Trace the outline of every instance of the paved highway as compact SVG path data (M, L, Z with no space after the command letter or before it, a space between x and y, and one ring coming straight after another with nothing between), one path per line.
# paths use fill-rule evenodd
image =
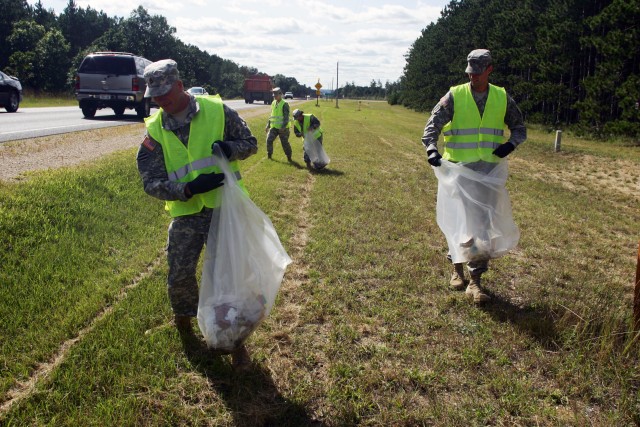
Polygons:
M0 112L0 143L13 140L40 137L44 136L106 127L127 125L142 122L136 115L135 110L126 110L122 117L116 118L112 109L106 109L98 110L95 117L91 119L84 118L79 106L71 106L69 107L19 108L16 113L6 113L3 108ZM224 103L236 110L258 108L262 107L266 111L269 106L259 103L245 104L243 100L231 100Z

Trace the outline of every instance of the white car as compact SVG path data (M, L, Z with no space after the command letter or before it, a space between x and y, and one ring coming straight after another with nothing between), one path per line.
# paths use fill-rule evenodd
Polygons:
M197 96L198 95L208 95L208 92L202 87L192 87L188 89L187 92Z
M284 97L284 99L293 99L293 95L292 92L285 92Z

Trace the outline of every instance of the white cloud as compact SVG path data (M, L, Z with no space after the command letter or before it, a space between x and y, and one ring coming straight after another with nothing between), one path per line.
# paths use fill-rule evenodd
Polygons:
M112 16L128 17L140 4L152 15L163 15L169 25L176 28L176 36L184 42L242 65L254 67L269 74L282 74L296 78L300 83L313 86L319 77L324 84L335 78L336 62L340 62L340 80L368 86L371 80L394 81L401 76L405 62L404 56L423 28L438 18L442 9L450 0L313 0L152 0L146 0L133 4L127 0L75 0L77 6L85 8L91 3L92 8ZM59 15L66 6L69 0L41 0L45 8L53 8ZM28 0L31 5L38 0Z
M228 14L238 16L248 15L249 16L258 16L259 12L258 11L254 9L250 9L246 7L242 7L234 4L235 2L230 5L224 7L225 10Z

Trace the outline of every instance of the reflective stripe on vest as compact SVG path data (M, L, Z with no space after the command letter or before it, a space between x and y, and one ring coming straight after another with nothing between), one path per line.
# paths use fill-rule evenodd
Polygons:
M307 113L309 114L303 114L304 118L302 126L302 130L301 127L300 122L297 120L294 121L294 125L299 132L303 134L303 136L305 135L310 126L311 116L313 114ZM321 127L318 127L313 134L313 138L319 139L321 135L322 137L323 132Z
M283 108L285 103L284 99L279 102L275 99L272 103L272 106L270 120L270 128L282 128L284 124L284 117ZM289 128L289 124L287 122L285 127Z
M211 157L201 159L195 161L180 168L175 171L168 174L169 180L174 182L178 182L187 175L191 172L211 166L215 166L215 159L212 155ZM239 171L236 171L235 175L238 180L242 178Z
M506 91L502 88L490 84L487 100L484 111L483 116L481 117L470 88L470 84L468 83L450 88L454 101L454 115L452 121L443 126L444 146L443 158L456 162L469 162L482 161L495 163L501 159L491 153L504 141L504 119L507 104Z
M221 169L216 165L212 152L213 141L223 140L224 134L224 128L225 118L222 100L217 96L200 96L195 98L200 107L190 124L190 136L186 147L173 132L162 129L162 109L144 121L150 136L162 145L165 164L170 182L190 182L201 174L210 173L220 173ZM193 214L199 212L205 207L214 208L220 205L220 188L202 194L197 194L186 201L166 201L165 207L173 217ZM237 161L233 161L229 164L235 173L241 188L246 192L241 180Z

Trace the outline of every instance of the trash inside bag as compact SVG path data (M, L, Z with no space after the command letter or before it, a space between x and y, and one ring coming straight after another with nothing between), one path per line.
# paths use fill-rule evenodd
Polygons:
M200 305L198 313L199 323L201 316L206 326L200 330L207 330L207 344L211 343L209 347L227 351L231 351L239 347L257 327L266 316L266 298L260 294L250 295L222 295L210 298Z
M213 215L208 237L202 271L197 319L200 329L209 348L221 351L230 352L238 348L268 315L273 306L286 269L291 261L281 243L270 219L255 205L238 184L235 175L230 169L228 161L218 156L213 156L225 175L224 184L221 188L221 203L218 215Z
M441 166L432 168L438 180L437 207L437 222L447 241L450 255L454 263L481 261L501 257L516 247L520 236L519 230L513 219L512 210L508 193L505 186L508 175L508 161L500 161L488 172L476 171L462 164L442 160Z
M325 167L329 164L330 160L323 147L323 146L318 139L314 137L314 131L310 131L305 134L303 145L304 150L311 162L312 166L316 169L321 169Z

